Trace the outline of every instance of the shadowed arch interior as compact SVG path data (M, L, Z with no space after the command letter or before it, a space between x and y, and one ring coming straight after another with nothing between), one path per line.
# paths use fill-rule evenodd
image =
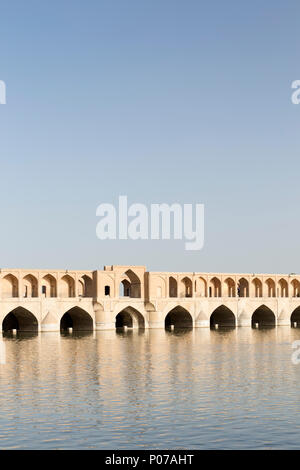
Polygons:
M82 309L78 307L74 307L69 310L65 313L61 319L60 324L61 330L65 330L68 328L73 328L74 331L89 331L93 330L93 320L89 313Z
M274 327L276 324L276 319L274 314L271 309L264 305L261 306L255 310L252 316L252 328L253 326L254 328L257 323L260 327Z
M9 331L15 329L21 332L38 332L38 322L35 316L31 312L26 309L22 307L18 307L6 315L2 323L2 331Z
M236 325L235 315L233 313L229 308L223 305L222 305L215 309L214 311L211 315L210 320L210 327L215 327L217 324L219 327L223 327L234 328Z
M188 311L182 307L178 306L174 308L167 314L167 315L165 319L165 328L170 328L172 324L175 328L192 328L193 326L193 322L192 317Z
M137 310L132 307L126 307L120 312L116 315L116 320L115 324L116 328L124 328L122 327L126 326L129 328L139 328L141 329L145 328L145 321L143 315Z
M291 316L291 326L294 327L300 327L300 306L293 311L293 312Z

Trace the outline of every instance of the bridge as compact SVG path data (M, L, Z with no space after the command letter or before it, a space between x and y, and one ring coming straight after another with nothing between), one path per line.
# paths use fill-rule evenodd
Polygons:
M293 274L278 275L270 274L247 274L160 272L147 272L145 266L115 266L105 266L103 270L88 271L0 269L0 328L4 331L33 331L40 332L65 330L84 331L135 328L189 328L256 327L283 326L300 327L300 276Z

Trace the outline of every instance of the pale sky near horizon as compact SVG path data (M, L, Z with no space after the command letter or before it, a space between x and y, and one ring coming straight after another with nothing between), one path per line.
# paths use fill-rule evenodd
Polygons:
M146 265L149 270L221 272L300 272L299 231L300 107L291 103L291 83L300 78L299 52L300 34L300 1L255 1L145 0L80 0L25 1L3 0L0 4L0 77L7 84L7 105L0 105L0 122L1 196L0 267L82 269L102 269L103 265L118 264ZM101 241L96 238L96 208L101 202L116 203L119 195L127 195L129 203L205 203L205 244L201 252L184 251L184 241Z

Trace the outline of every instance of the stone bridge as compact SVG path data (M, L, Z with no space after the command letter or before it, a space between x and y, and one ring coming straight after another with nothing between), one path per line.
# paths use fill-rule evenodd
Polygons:
M0 325L3 331L57 331L71 328L75 331L102 330L118 328L142 328L243 327L256 327L290 325L294 327L300 326L300 276L296 275L200 273L147 272L145 266L105 266L103 270L92 271L0 269Z

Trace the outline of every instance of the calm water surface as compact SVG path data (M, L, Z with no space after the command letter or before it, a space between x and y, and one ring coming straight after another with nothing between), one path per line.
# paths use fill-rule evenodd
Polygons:
M86 335L62 335L58 333L44 333L36 336L20 335L15 338L4 336L1 344L1 361L6 363L0 365L0 449L84 449L93 448L116 449L191 449L300 448L300 365L293 365L291 343L300 338L300 330L287 327L267 330L255 330L244 328L228 331L212 331L204 329L177 332L157 331L99 332Z

